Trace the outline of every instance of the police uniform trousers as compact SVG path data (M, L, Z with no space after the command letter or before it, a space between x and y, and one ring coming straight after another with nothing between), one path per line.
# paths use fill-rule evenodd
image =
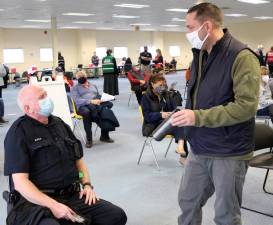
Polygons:
M123 210L117 206L109 202L101 199L95 203L97 204L88 205L84 203L84 197L81 199L79 199L79 194L77 193L70 197L61 197L55 198L57 201L66 205L76 212L78 214L86 219L86 223L82 223L80 224L87 225L125 225L127 220L127 216ZM71 221L63 219L47 218L43 218L38 225L75 225L80 223L74 223Z
M104 90L103 88L104 93L106 93L112 95L119 95L118 80L118 75L117 75L113 73L108 73L110 74L104 74Z

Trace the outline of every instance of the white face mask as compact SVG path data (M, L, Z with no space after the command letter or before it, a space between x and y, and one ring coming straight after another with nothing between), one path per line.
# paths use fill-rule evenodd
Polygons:
M203 39L205 40L202 40L200 39L198 34L200 30L201 30L204 25L204 23L202 26L195 31L194 31L190 33L186 33L186 37L191 44L193 48L200 49L201 49L204 43L207 39L209 35L208 33L205 38Z

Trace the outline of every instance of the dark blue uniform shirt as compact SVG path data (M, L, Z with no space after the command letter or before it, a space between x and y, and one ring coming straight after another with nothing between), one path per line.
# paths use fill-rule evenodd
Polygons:
M4 163L4 173L6 176L10 176L15 173L29 173L29 179L40 189L45 189L64 188L75 182L79 179L79 172L76 167L76 160L82 158L83 154L81 143L76 138L68 125L63 122L60 118L54 116L50 116L48 125L43 124L25 115L16 120L10 128L6 136L4 143L5 154Z

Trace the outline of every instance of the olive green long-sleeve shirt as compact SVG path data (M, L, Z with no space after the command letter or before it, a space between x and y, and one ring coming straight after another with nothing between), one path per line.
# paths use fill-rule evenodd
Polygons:
M246 49L240 52L237 57L233 65L232 71L232 75L234 96L234 102L230 102L226 105L220 105L207 109L194 110L195 116L195 127L207 127L212 128L225 126L229 126L240 123L244 122L255 116L257 109L259 97L260 67L259 62L256 56L248 50ZM193 106L196 102L196 95L201 77L202 65L202 58L203 52L200 53L199 64L200 66L198 75L196 88L193 94ZM247 155L238 157L229 157L233 159L246 160L251 158L253 154L252 153Z

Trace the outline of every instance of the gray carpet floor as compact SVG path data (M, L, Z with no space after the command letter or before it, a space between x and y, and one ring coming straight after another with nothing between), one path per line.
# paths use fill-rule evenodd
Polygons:
M115 132L111 133L111 137L116 141L112 144L107 144L99 142L99 130L94 138L94 144L93 148L84 150L85 156L85 160L90 170L92 181L99 196L120 206L126 211L128 218L128 225L173 225L177 224L177 218L180 212L177 200L177 194L181 177L183 173L183 168L178 161L178 155L174 153L175 146L173 143L166 159L164 155L169 140L164 140L159 143L154 143L160 166L160 170L157 169L153 161L153 157L149 148L145 149L141 164L137 165L137 161L144 139L141 134L141 118L139 113L135 96L133 96L128 107L128 101L130 94L130 90L129 83L126 78L119 78L119 84L120 94L115 102L113 109L119 120L121 126ZM265 173L265 170L249 168L244 189L244 205L250 206L273 214L273 197L263 193L262 188L262 184ZM10 124L0 128L0 192L8 188L7 178L3 176L3 143L5 135L9 127L12 123L21 113L16 103L16 97L19 89L11 85L3 91L6 110L6 118L10 120ZM242 210L243 225L273 225L273 219L247 211ZM213 225L214 209L214 195L207 203L203 210L203 225ZM179 73L166 76L169 84L173 82L177 82L178 88L183 94L185 85L184 74L180 71ZM6 216L6 203L0 198L0 225L4 225ZM102 90L103 79L91 80L94 83ZM273 190L272 178L268 181L269 189ZM80 135L77 131L75 135Z

